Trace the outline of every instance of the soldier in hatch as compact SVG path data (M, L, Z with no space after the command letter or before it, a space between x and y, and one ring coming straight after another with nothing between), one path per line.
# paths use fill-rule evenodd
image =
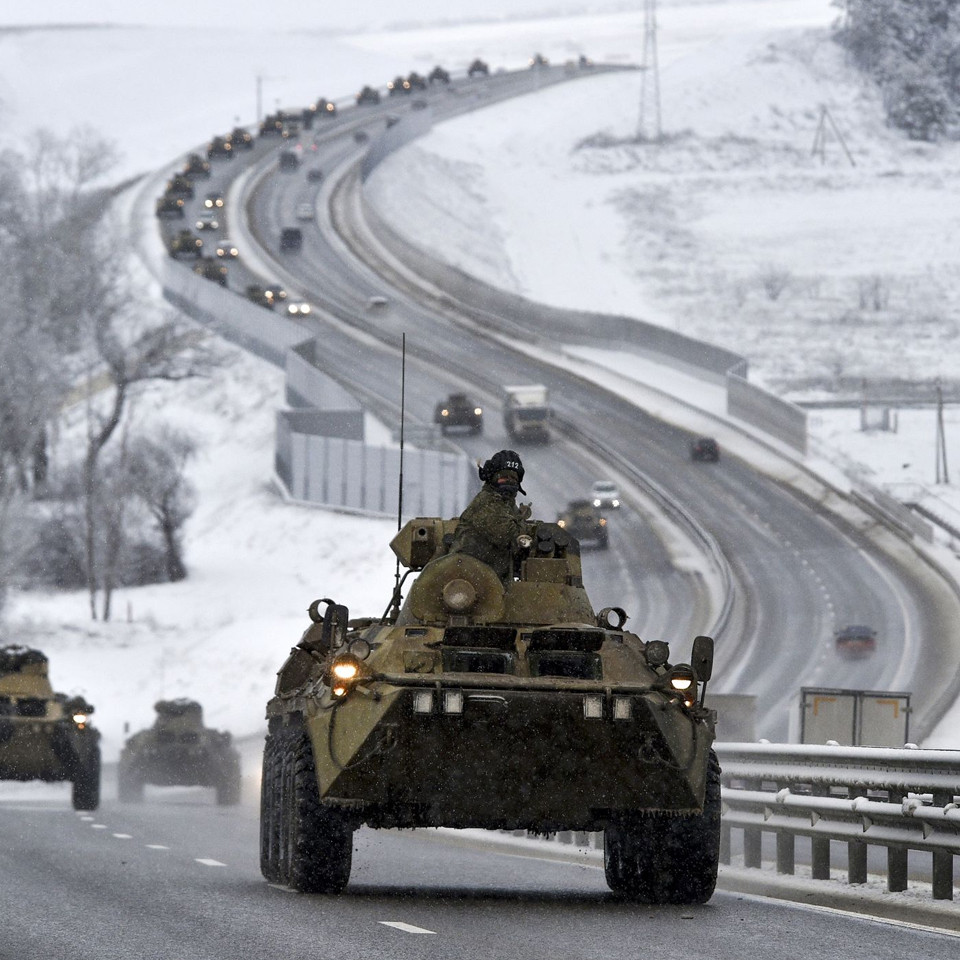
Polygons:
M502 450L478 467L479 478L484 482L481 489L461 515L449 553L465 553L489 564L504 583L512 577L512 550L517 537L525 531L524 523L531 515L530 504L516 505L517 492L526 494L521 485L525 471L518 454L511 450Z

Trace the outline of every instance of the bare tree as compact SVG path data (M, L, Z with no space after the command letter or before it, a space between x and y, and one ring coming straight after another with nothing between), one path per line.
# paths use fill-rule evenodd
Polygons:
M152 516L163 543L168 580L174 582L184 579L187 573L182 554L181 533L186 520L192 515L196 502L195 489L185 475L185 467L196 451L195 441L186 434L169 427L163 427L155 438L139 437L130 449L130 470L134 490L141 499Z

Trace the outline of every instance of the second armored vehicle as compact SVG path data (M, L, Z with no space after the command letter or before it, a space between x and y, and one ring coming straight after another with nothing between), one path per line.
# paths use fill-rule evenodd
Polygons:
M383 616L351 620L346 608L325 598L310 605L311 624L279 671L275 694L268 704L261 801L261 871L266 879L304 892L333 893L349 883L354 831L361 823L373 827L440 827L550 831L605 831L605 877L613 891L650 903L703 903L711 897L717 879L720 827L720 771L713 750L715 715L703 701L713 662L713 640L697 637L688 663L672 662L667 642L647 641L624 629L626 614L617 607L594 611L583 586L579 543L555 524L529 521L509 553L513 574L504 583L492 567L465 553L448 553L459 521L420 517L407 523L390 544L402 565L419 574L401 605L401 579Z
M202 256L203 240L187 228L178 232L170 241L168 247L170 255L176 259L193 259Z
M481 406L465 394L461 393L448 395L447 399L437 404L434 414L434 422L440 426L441 432L445 434L452 428L466 428L471 434L481 434L483 429L483 411Z
M96 810L99 804L100 793L101 754L99 745L100 733L90 725L89 719L94 709L83 697L70 697L53 691L48 675L48 658L39 650L17 645L0 646L0 780L72 782L72 804L76 810Z
M591 500L582 499L571 501L564 512L558 517L557 524L565 531L582 543L587 541L599 549L608 549L609 539L607 520Z
M216 788L216 802L221 805L234 805L240 800L240 755L231 744L231 734L204 727L202 706L197 701L181 698L173 700L159 701L154 705L157 715L154 725L131 736L124 745L120 754L118 770L118 797L121 802L139 802L143 800L144 785L196 785Z

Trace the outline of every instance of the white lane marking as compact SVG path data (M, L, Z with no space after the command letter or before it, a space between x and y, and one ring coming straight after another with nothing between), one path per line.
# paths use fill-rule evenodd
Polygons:
M113 833L112 836L119 839L132 839L132 835L123 833Z
M226 864L216 860L208 858L195 858L195 861L201 864L208 866L221 867L225 867Z
M80 817L80 820L85 821L92 821L96 819L92 816L86 815Z
M105 824L101 824L93 823L90 828L99 830L103 829L107 829L106 825Z
M381 925L385 925L412 934L425 934L436 935L436 932L399 921L378 921Z
M166 850L170 849L168 846L156 844L146 844L145 847L149 849L160 850Z

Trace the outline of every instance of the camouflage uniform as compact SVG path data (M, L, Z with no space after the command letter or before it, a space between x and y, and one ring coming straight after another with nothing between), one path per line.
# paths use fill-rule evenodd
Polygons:
M524 521L530 516L530 505L517 506L514 496L504 496L493 483L487 482L461 515L449 553L464 553L483 561L493 568L503 582L512 578L512 549L517 537L525 531Z

